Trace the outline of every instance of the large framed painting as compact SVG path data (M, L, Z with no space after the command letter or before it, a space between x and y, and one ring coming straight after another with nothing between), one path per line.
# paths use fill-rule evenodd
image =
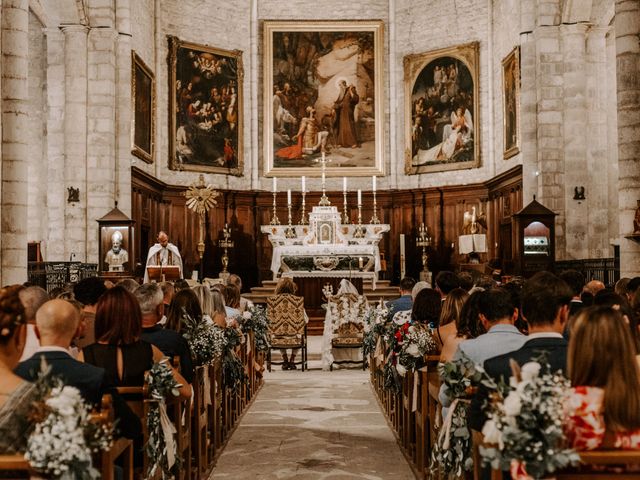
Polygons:
M237 50L231 51L186 42L169 36L169 165L170 169L237 175L243 175L243 73L242 52Z
M504 134L504 159L507 159L519 153L520 121L520 49L518 45L508 54L502 62L503 72L503 116L504 126L503 130Z
M320 175L320 160L324 152L327 159L326 174L332 176L384 175L383 80L383 22L377 21L264 21L264 132L263 136L264 156L264 175L272 176Z
M479 43L476 42L419 54L408 55L404 59L405 87L405 173L415 174L473 168L480 166L480 140L478 67L479 63Z
M154 74L150 69L134 51L132 51L132 96L132 126L131 130L132 150L132 154L151 164L154 158L155 116L155 104L156 98Z

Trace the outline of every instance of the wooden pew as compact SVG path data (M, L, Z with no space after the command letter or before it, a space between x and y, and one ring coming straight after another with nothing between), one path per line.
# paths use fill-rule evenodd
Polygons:
M211 391L206 392L206 379L209 375L209 366L200 366L195 368L192 387L194 391L194 396L192 416L192 443L191 447L194 460L193 473L195 478L204 478L208 470L209 465L208 444L209 439L208 428L208 412L207 395L211 395Z

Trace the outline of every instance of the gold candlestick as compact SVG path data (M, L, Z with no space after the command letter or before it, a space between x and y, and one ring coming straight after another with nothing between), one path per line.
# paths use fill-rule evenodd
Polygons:
M416 239L416 247L422 247L422 254L423 272L427 273L429 272L427 262L428 264L428 256L426 250L426 248L430 246L431 238L428 234L427 228L424 223L421 223L418 233L420 233Z
M370 221L371 224L380 224L380 221L377 216L377 198L376 200L377 195L376 190L373 190L373 215Z
M285 237L288 238L295 238L296 236L295 230L292 225L292 206L290 202L288 205L288 226L285 230Z
M343 224L347 224L351 223L348 215L347 200L347 192L345 189L343 192L343 218L342 222Z
M364 238L365 234L365 230L362 225L362 205L358 203L358 223L354 231L354 233L353 237L356 238Z
M223 229L223 236L224 238L218 241L218 246L223 248L224 250L221 260L223 267L222 273L220 271L221 278L224 278L224 276L229 274L227 269L229 261L228 250L230 248L234 248L234 242L230 240L231 233L227 223Z
M302 210L301 214L300 225L307 225L308 223L307 219L306 218L306 193L304 190L302 193L302 205L301 210Z
M276 199L277 193L275 190L273 193L273 212L272 217L270 223L272 225L280 225L280 222L277 216L276 211Z

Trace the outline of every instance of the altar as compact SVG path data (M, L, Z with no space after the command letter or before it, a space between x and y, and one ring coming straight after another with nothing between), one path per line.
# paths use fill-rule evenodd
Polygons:
M370 280L374 286L381 268L380 254L378 245L384 233L388 232L391 227L387 224L343 224L337 207L328 205L313 206L307 225L262 225L261 232L267 234L273 249L271 268L274 280L281 276L304 278L344 278Z

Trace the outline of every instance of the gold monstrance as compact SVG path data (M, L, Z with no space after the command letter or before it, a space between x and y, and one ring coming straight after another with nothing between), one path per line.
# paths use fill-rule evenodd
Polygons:
M209 209L218 204L216 199L221 193L214 190L211 184L205 185L204 176L200 174L198 182L191 185L185 193L187 207L195 212L199 217L199 241L197 246L197 250L202 262L205 247L204 239L205 225L205 216Z

